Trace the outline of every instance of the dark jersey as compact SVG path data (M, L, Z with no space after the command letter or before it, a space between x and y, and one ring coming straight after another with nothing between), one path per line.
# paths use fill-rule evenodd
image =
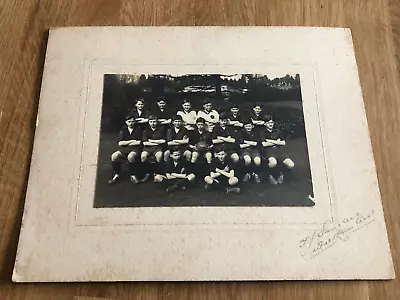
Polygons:
M239 113L235 116L231 113L229 113L228 116L229 121L232 122L234 121L243 122L243 117ZM230 125L228 126L236 133L237 133L242 130L242 127Z
M241 135L240 142L242 144L244 144L244 140L257 142L257 145L255 146L251 146L245 149L255 149L260 148L261 142L261 137L260 133L254 130L250 131L252 132L243 131Z
M187 138L189 134L186 128L182 127L177 133L175 129L176 128L169 128L167 131L167 140L168 142L174 140L181 140Z
M208 145L211 145L212 143L211 137L211 133L204 130L201 134L198 130L194 130L190 133L189 138L189 144L194 146L198 143L200 142L204 142Z
M263 140L267 139L276 140L279 138L282 139L284 139L283 132L278 129L274 129L271 131L270 131L266 129L266 130L263 131L262 136Z
M165 139L165 134L163 129L158 127L154 130L152 129L148 126L143 132L143 141L147 141L150 139L157 140L161 139Z
M253 122L256 121L264 121L265 123L266 119L265 116L263 114L259 114L258 117L254 112L250 115L250 119L251 118ZM264 130L265 126L266 125L260 125L254 124L254 127L257 131Z
M225 161L222 162L217 158L212 161L211 170L213 173L218 167L218 169L223 170L227 167L226 172L229 172L234 169L234 166L232 162L226 158Z
M123 127L118 136L118 142L122 141L135 140L141 140L142 138L142 133L141 129L137 127L135 129L134 127L131 133L126 125L125 127Z
M173 115L168 109L164 108L165 109L161 111L159 107L157 106L156 108L152 109L151 113L159 119L168 119L172 118L172 114Z
M223 145L225 146L226 150L231 151L236 149L237 147L238 142L236 136L236 134L233 129L228 126L224 129L219 125L217 126L215 126L212 132L211 137L213 139L217 139L218 136L225 137L229 137L229 136L235 139L235 143L227 143L225 142L216 144L216 147L217 149Z
M149 112L145 110L144 110L140 112L138 110L134 109L130 111L129 116L134 118L135 120L135 121L139 118L147 118L149 116ZM142 129L142 130L145 129L148 123L138 123L136 126Z
M164 168L165 173L173 173L182 174L186 174L186 165L180 160L179 160L176 165L175 162L172 160L170 160L166 162L165 169Z

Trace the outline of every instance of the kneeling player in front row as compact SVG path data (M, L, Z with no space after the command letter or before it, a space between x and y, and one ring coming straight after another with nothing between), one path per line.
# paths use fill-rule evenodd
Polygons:
M286 145L286 141L283 138L282 132L278 129L274 128L275 123L271 116L266 116L266 120L265 124L266 128L264 132L263 140L262 144L264 148L264 156L268 163L269 173L269 179L270 183L274 185L283 183L284 175L286 172L294 168L295 165L292 159L288 158L284 153L284 146Z
M193 164L198 162L199 160L204 159L210 164L212 161L212 155L211 151L212 147L211 136L210 132L206 131L205 126L205 119L199 117L196 121L196 129L191 132L189 138L189 146L192 151L191 161Z
M188 145L189 143L188 131L183 125L183 121L181 116L175 115L172 122L173 127L167 130L167 145L168 145L167 149L164 153L164 161L168 161L170 157L170 147L179 146L181 152L187 161L190 161L191 157L191 152Z
M243 179L244 183L248 181L253 177L256 183L261 183L260 175L261 157L260 148L261 150L261 137L259 132L255 130L251 119L242 122L244 123L244 131L243 129L240 145L241 150L242 148L242 156L244 161L245 167L245 175Z
M189 173L187 169L187 163L181 159L181 153L179 147L174 147L170 149L170 160L168 160L165 166L164 172L160 172L154 176L154 182L165 184L167 192L171 193L177 190L181 190L183 191L195 180L195 176L193 173Z
M164 132L158 125L158 121L156 117L151 115L148 118L149 127L144 130L143 135L143 150L141 156L141 160L143 164L143 167L146 173L141 182L146 182L150 177L152 173L156 173L160 168L160 165L163 161L163 151L166 141L164 136ZM149 159L154 157L155 158L157 165L152 167L149 161Z
M227 193L240 193L240 187L235 187L239 181L235 175L235 171L233 167L233 163L227 159L226 151L222 148L215 153L215 160L212 165L210 174L204 178L205 184L205 190L216 187L224 188Z
M135 174L135 169L134 164L136 161L136 157L140 154L141 140L142 136L140 128L137 126L135 126L135 120L133 116L127 116L125 121L126 125L119 133L118 142L119 150L115 151L111 156L111 159L113 171L113 177L108 183L112 184L116 183L120 178L121 166L124 160L127 160L129 164L130 176L130 180L137 184L138 180Z

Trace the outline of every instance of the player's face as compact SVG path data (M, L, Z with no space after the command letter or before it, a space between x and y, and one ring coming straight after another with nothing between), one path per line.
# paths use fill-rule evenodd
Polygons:
M187 102L186 102L182 104L182 107L184 111L189 111L191 107L191 104Z
M265 123L267 129L272 130L274 126L274 121L273 120L269 120L269 121Z
M171 153L171 156L172 160L176 161L180 159L181 155L180 152L176 151L175 151Z
M226 154L225 151L219 151L221 152L217 152L215 155L218 160L222 162L225 161Z
M262 111L260 106L255 106L253 109L254 113L257 115L259 115L261 112Z
M204 129L205 124L203 122L200 122L196 123L196 125L199 131L203 131Z
M176 128L181 128L182 124L182 121L180 120L174 120L173 122L173 126Z
M206 112L210 112L212 108L212 104L210 103L205 103L203 107Z
M253 125L249 123L247 124L246 125L245 123L244 128L246 132L251 132L253 128Z
M133 128L134 123L134 119L129 119L125 121L127 122L126 123L129 128Z
M143 110L144 106L144 105L143 101L138 101L135 105L138 110Z
M153 119L152 119L148 121L150 127L154 129L157 125L157 120Z
M221 127L225 127L227 124L227 119L220 119L220 125Z
M239 108L235 107L232 107L231 109L231 113L235 115L239 112Z
M161 101L157 102L157 103L160 109L164 109L166 105L166 102L164 101Z

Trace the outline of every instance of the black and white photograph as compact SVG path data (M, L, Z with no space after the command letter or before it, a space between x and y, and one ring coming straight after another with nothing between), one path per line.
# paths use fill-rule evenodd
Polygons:
M223 206L313 206L313 189L308 154L299 74L288 74L283 77L270 78L267 74L192 74L177 76L165 74L104 74L104 82L102 114L94 207Z
M171 206L314 206L313 192L307 145L299 74L288 74L282 77L271 78L267 74L191 74L176 76L165 74L104 74L102 114L94 207L148 207Z

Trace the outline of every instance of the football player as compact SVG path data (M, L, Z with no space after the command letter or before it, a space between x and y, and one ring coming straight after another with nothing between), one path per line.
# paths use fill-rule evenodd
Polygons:
M134 118L135 122L139 128L143 129L142 130L147 126L149 113L145 109L145 103L143 98L139 98L135 100L135 109L134 109L128 114Z
M292 159L289 158L284 155L283 150L286 143L282 133L279 129L275 128L275 123L272 116L266 116L265 125L265 129L263 133L263 140L262 145L264 148L264 156L268 163L268 167L270 171L269 178L270 183L274 185L283 183L284 175L286 172L294 168L295 165Z
M203 118L206 122L206 130L210 132L212 132L213 129L216 124L218 124L219 120L219 114L216 110L212 109L212 103L211 99L206 98L203 102L203 110L201 110L197 113L197 117L199 117Z
M240 193L240 188L236 186L239 182L238 178L235 176L235 172L234 167L232 163L227 157L227 153L222 146L215 154L215 158L211 166L211 170L209 174L204 178L205 184L206 182L205 189L207 190L211 188L217 187L225 189L226 193Z
M167 161L170 157L170 149L168 148L175 146L179 146L179 148L184 157L189 162L191 158L191 152L189 149L189 134L187 130L183 125L183 121L181 116L175 115L173 118L172 124L173 126L167 130L167 149L164 153L164 160Z
M190 132L189 139L189 147L192 151L191 162L194 164L200 159L204 157L209 165L212 161L212 155L211 151L213 144L212 146L211 136L210 132L205 130L205 120L199 116L196 121L196 129Z
M157 117L159 126L161 127L165 130L168 128L172 121L171 114L167 107L166 98L162 96L157 98L157 106L153 111L152 109L152 114Z
M118 150L111 155L111 159L113 171L113 176L109 183L109 184L113 184L117 182L120 178L121 165L124 160L128 161L130 172L130 179L134 184L138 183L137 177L135 173L137 170L135 167L135 163L140 152L141 148L142 131L139 127L135 126L135 119L132 115L128 115L125 120L126 126L123 127L119 134L118 139Z
M235 133L237 133L241 131L243 127L242 117L239 111L239 106L235 103L231 105L230 109L230 113L228 113L228 126L229 126L233 129Z
M191 103L190 101L185 99L182 104L182 110L177 111L177 115L181 116L184 124L185 128L190 131L195 129L195 126L197 115L196 111L192 110L191 107Z

